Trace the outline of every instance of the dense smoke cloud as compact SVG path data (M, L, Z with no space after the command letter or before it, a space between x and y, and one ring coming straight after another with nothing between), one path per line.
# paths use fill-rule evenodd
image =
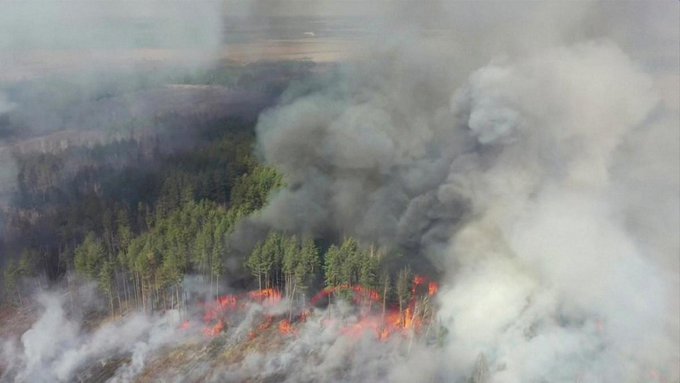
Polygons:
M404 251L412 257L423 254L446 272L439 317L450 330L444 363L430 366L448 381L469 377L481 352L487 357L492 381L636 381L662 376L671 381L678 379L679 338L678 297L678 116L676 107L659 98L658 77L669 75L661 60L677 71L675 53L637 59L642 45L619 29L624 22L631 28L650 26L647 15L677 11L677 4L654 4L638 18L626 13L640 7L621 6L610 18L611 31L597 23L608 20L610 7L583 3L570 9L572 4L517 9L509 4L500 5L529 24L502 23L492 31L476 29L470 23L498 20L500 13L482 12L488 5L455 7L451 21L479 11L480 19L454 25L474 38L470 47L454 36L448 50L445 38L434 43L421 35L417 21L395 31L405 42L389 43L320 82L316 91L291 95L287 103L262 115L258 127L261 157L284 172L289 187L277 194L257 220L277 229L305 233L349 235ZM649 33L655 47L668 40ZM662 19L668 24L677 26L677 20ZM677 86L677 73L669 73Z
M610 171L617 146L633 129L650 129L642 124L657 104L650 81L615 46L593 43L555 50L514 65L491 65L476 72L456 105L463 104L464 118L480 142L504 147L490 167L451 175L460 185L478 185L471 190L462 190L477 206L478 215L453 237L450 253L457 267L449 291L442 295L442 314L452 319L453 349L464 354L477 347L495 357L491 360L502 367L497 378L522 381L544 378L554 382L575 377L588 380L621 381L635 377L642 378L653 369L669 369L670 376L678 376L674 366L678 355L677 313L672 310L678 294L673 274L655 261L657 254L641 252L639 236L626 230L622 216L628 207L613 203L610 196L621 191L612 188ZM528 355L545 355L537 366L521 366ZM636 331L640 323L646 323L645 332ZM496 318L486 322L480 318Z

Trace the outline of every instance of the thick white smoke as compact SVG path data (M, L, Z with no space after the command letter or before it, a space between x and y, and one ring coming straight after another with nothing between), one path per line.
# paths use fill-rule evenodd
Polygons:
M634 129L650 129L643 124L657 104L649 78L637 69L617 48L609 44L588 44L553 50L519 63L486 66L472 75L469 85L455 99L453 107L462 109L471 131L482 144L503 146L490 167L465 173L452 172L449 177L453 184L466 185L461 192L474 202L477 216L453 236L449 256L456 270L441 297L442 314L453 326L450 348L454 360L470 363L480 351L489 355L498 381L570 380L595 381L624 381L644 379L655 370L675 379L678 375L678 315L673 309L677 297L676 270L663 269L656 254L643 252L641 240L626 228L624 218L627 208L613 198L618 192L610 174L617 147Z
M446 273L440 300L440 320L450 331L444 355L429 366L430 376L452 382L470 377L482 353L492 382L564 381L609 382L679 379L680 344L678 304L678 169L678 109L659 98L658 67L631 58L621 47L639 55L620 31L599 30L576 35L572 32L608 15L576 12L568 24L556 24L552 34L535 45L518 43L506 51L485 51L472 58L464 57L466 50L451 49L462 56L459 71L452 51L427 49L424 38L412 34L406 44L389 45L323 81L318 91L295 97L261 117L258 129L262 158L283 171L290 186L278 194L257 219L281 230L346 234L426 256ZM524 38L528 29L541 32L557 14L543 11L540 26L517 29ZM464 75L481 57L491 61ZM626 16L631 26L643 27L647 23ZM418 370L418 358L407 364ZM501 25L498 30L512 31L512 27ZM502 35L502 42L514 37Z
M3 364L8 367L0 379L4 382L68 382L88 379L88 372L117 358L130 358L117 366L112 382L131 382L143 368L147 357L163 345L185 341L190 337L188 333L178 332L179 316L176 311L169 311L161 316L149 316L138 313L131 314L123 319L103 324L91 331L83 327L84 320L67 310L66 295L43 293L37 297L43 311L38 320L18 339L4 339L2 355ZM89 304L79 300L78 309Z

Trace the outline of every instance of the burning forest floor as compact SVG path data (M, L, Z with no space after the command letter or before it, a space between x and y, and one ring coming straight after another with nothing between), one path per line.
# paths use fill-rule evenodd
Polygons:
M396 347L402 353L408 353L414 341L435 344L437 335L441 331L434 322L432 299L438 290L435 282L426 283L423 277L415 277L410 301L404 308L382 306L382 297L378 292L355 286L341 286L325 289L313 297L307 306L294 305L277 290L269 289L252 291L246 294L221 296L215 302L202 305L202 320L186 319L179 326L180 330L188 333L202 331L203 339L195 339L185 344L169 347L149 361L145 369L137 378L138 382L173 381L173 377L181 376L190 381L229 381L262 382L284 381L299 373L290 369L296 365L315 366L325 364L324 344L340 342L345 352L330 373L338 381L346 380L343 365L352 363L350 350L363 347L367 342L381 345L386 349ZM320 379L309 376L310 382Z
M407 301L400 307L385 300L379 292L356 286L339 286L322 290L308 301L292 300L277 290L266 289L221 296L215 300L189 303L181 310L168 310L162 313L142 314L132 311L120 313L114 317L103 315L94 305L76 314L63 293L61 299L40 297L38 301L44 308L35 303L3 310L0 325L4 356L23 353L26 357L0 363L0 382L23 381L37 377L54 376L57 380L83 382L225 382L321 381L330 377L336 381L351 381L357 378L346 375L366 352L382 354L389 360L407 356L416 346L436 347L444 330L436 323L434 299L438 285L416 275ZM45 332L55 328L72 334L66 337L53 335L53 354L42 350L37 358L30 355L35 346L30 339L45 338ZM379 368L372 372L377 378L388 373ZM37 372L40 368L51 369L49 373ZM316 367L319 371L301 371Z

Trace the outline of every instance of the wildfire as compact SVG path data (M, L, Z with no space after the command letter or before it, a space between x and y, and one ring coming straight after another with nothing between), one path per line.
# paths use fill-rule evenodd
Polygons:
M224 295L217 298L214 303L205 304L205 311L203 316L203 320L205 324L203 331L206 336L214 337L223 332L225 327L225 315L232 313L238 312L243 309L244 304L241 303L243 296L229 295ZM266 289L262 290L252 291L247 294L248 302L257 302L264 305L275 305L281 301L281 293L274 289ZM272 323L265 323L265 327L269 327Z
M279 324L278 329L280 334L285 335L295 334L295 329L290 321L286 319L285 319L279 322Z
M204 333L205 335L210 337L214 337L218 335L224 330L224 326L225 326L224 322L220 319L214 326L204 328Z
M308 310L304 310L298 315L297 320L297 321L301 323L306 322L310 315L311 315L311 311L307 309Z
M353 286L345 285L341 285L336 287L326 288L313 297L310 301L312 305L317 305L321 300L345 291L351 291L353 295L353 303L358 304L369 302L376 303L381 301L381 294L374 290L368 289L357 285Z
M384 342L388 340L392 333L390 331L387 327L383 327L382 331L378 334L378 340L382 342Z
M379 338L380 332L379 330L381 326L380 319L374 316L365 316L352 325L345 327L341 329L341 333L346 336L349 336L353 338L360 338L364 333L368 332L375 333Z
M266 289L253 291L248 294L250 298L255 301L259 302L265 305L276 305L281 301L282 297L281 292L277 290L269 288L270 289Z
M378 315L367 315L362 317L355 323L341 329L343 335L355 338L360 338L366 332L374 333L376 337L379 341L387 341L395 334L407 335L412 331L419 332L422 328L423 324L423 320L415 315L411 307L409 307L401 313L397 310L391 310L385 314L384 318Z
M423 297L432 297L437 294L439 287L436 282L428 281L425 277L417 275L413 278L412 293L412 299L401 312L392 306L382 316L371 314L371 310L364 312L357 322L340 330L345 336L359 337L368 332L374 333L377 339L381 341L387 341L393 334L408 334L414 332L419 333L428 319L423 317L422 305L427 304ZM354 303L376 303L382 301L382 297L378 292L358 286L348 286L344 285L333 288L327 288L312 298L311 303L315 305L323 299L345 291L350 291L354 292L353 299Z
M430 282L428 285L428 295L431 297L437 294L439 289L439 285L435 282Z
M218 302L221 309L224 310L230 309L234 309L237 307L238 299L236 296L230 295L226 295L218 298Z
M376 291L359 286L343 285L322 290L310 300L311 307L324 300L340 294L347 294L355 304L362 306L360 317L355 323L339 328L343 335L357 338L362 336L366 333L372 333L380 341L387 341L395 334L409 335L420 332L429 319L424 317L424 305L430 305L428 298L437 294L439 287L437 283L417 275L413 280L411 301L400 310L395 306L383 307L383 314L377 314L375 304L384 302L382 295ZM204 319L205 327L203 331L206 336L213 337L222 333L225 329L231 315L242 312L251 301L267 306L278 304L282 299L282 294L279 290L269 288L250 292L239 296L235 295L225 295L220 297L213 303L205 305ZM286 314L268 315L249 333L250 340L265 333L277 323L275 327L279 334L286 336L297 334L296 323L305 322L311 314L311 308L307 308L292 317L280 318ZM188 321L181 325L181 329L188 329L190 325ZM330 325L336 321L331 321L326 324Z
M238 309L239 300L236 296L232 295L225 295L218 298L216 302L207 304L205 306L205 311L203 319L205 323L209 323L214 321L222 316L225 312L230 311L234 311Z

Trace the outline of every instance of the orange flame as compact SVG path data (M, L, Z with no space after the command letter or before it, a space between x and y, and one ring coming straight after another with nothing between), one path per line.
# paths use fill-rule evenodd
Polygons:
M341 333L346 336L349 336L353 338L358 338L362 337L364 333L369 332L374 333L378 338L381 334L380 327L380 321L378 318L371 316L365 316L355 323L349 326L345 327L341 329Z
M230 295L224 295L226 296L219 297L218 300L219 305L222 310L233 309L237 308L238 299L236 296Z
M383 342L388 340L391 335L391 333L389 329L385 326L382 330L378 335L378 340Z
M280 334L285 335L295 334L295 329L289 320L285 319L279 322L279 324L278 329Z
M435 282L430 282L428 285L428 295L431 297L437 294L439 289L439 285Z
M208 323L213 321L217 319L224 312L237 309L238 305L238 297L231 295L225 295L218 298L215 303L206 304L206 310L203 318L204 322Z
M280 291L274 289L268 288L270 289L266 289L253 291L249 293L249 297L254 300L266 305L274 305L279 303L282 299L282 295Z
M218 335L223 331L224 327L224 322L220 319L214 326L205 328L203 333L207 336L214 337Z
M315 305L323 299L343 291L351 291L354 293L353 298L354 303L358 304L367 302L371 302L375 303L380 302L382 298L381 294L374 290L368 289L358 285L353 286L347 285L342 285L338 286L326 288L313 297L310 301L312 305Z
M311 311L309 310L305 310L300 313L298 318L298 322L306 322L309 317L310 315L311 317Z
M362 305L361 313L357 322L340 328L342 334L353 337L360 337L367 332L372 333L380 341L387 341L395 334L411 334L420 332L426 319L417 314L421 298L436 295L439 289L438 284L422 276L416 275L413 280L412 299L401 312L393 307L387 309L382 316L374 315L375 311L371 308L372 304L382 302L382 295L376 291L359 286L343 285L324 289L310 300L312 306L324 298L328 298L335 294L342 292L349 292L355 304ZM225 331L225 327L228 322L229 315L243 309L248 303L240 303L240 299L245 297L250 301L266 305L274 305L282 301L282 293L278 290L270 288L245 293L241 296L231 295L220 296L214 303L205 304L204 320L207 326L202 330L206 336L214 337ZM277 330L282 335L292 335L297 333L295 323L305 322L311 314L311 306L288 319L282 319L277 322ZM265 316L264 320L248 334L251 340L264 333L272 326L277 319L273 316ZM189 329L190 323L187 321L181 324L180 328Z

